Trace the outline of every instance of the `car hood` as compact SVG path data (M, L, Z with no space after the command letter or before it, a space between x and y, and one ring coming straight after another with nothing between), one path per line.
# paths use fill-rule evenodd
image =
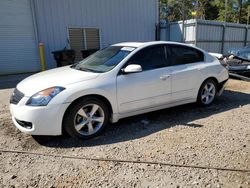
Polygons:
M71 68L70 69L70 65L65 67L57 68L35 74L27 78L22 81L17 85L17 89L24 93L26 97L27 96L31 96L36 93L42 90L55 86L60 86L65 87L70 84L87 80L94 79L100 75L100 73L95 73L82 71Z
M246 48L242 48L240 49L233 49L229 50L229 54L233 55L234 57L235 58L241 60L250 62L250 49Z

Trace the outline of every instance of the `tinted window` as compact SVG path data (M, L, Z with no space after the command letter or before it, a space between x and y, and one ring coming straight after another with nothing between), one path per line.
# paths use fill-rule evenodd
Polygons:
M183 46L179 45L169 45L169 58L171 62L172 65L176 65L192 63L203 61L204 61L204 54L200 51L193 48Z
M148 47L139 51L129 60L129 64L136 64L141 65L143 71L154 69L161 68L166 66L165 49L163 45L159 46Z

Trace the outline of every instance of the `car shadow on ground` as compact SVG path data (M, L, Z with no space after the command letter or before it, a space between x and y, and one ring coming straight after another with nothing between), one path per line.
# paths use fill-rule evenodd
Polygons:
M118 123L112 124L108 126L104 133L100 136L93 139L84 141L72 138L68 136L60 136L56 137L44 136L34 136L34 139L40 144L47 147L72 148L70 147L87 147L117 143L136 139L141 138L160 131L166 129L179 125L184 126L188 126L194 128L200 128L204 126L193 123L193 121L208 117L220 113L225 112L232 109L238 108L245 105L250 104L250 94L227 90L221 97L214 101L214 103L208 107L201 107L196 104L190 104L162 110L144 114L120 120Z

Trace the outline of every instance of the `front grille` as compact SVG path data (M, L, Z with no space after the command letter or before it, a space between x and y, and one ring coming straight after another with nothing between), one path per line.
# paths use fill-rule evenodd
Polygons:
M18 104L20 100L24 97L24 94L17 89L16 88L11 96L10 101L11 104Z

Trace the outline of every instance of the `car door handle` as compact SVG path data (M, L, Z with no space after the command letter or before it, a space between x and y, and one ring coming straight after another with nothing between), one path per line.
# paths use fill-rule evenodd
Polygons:
M165 80L169 78L171 76L169 75L164 75L160 76L161 81L162 80Z

